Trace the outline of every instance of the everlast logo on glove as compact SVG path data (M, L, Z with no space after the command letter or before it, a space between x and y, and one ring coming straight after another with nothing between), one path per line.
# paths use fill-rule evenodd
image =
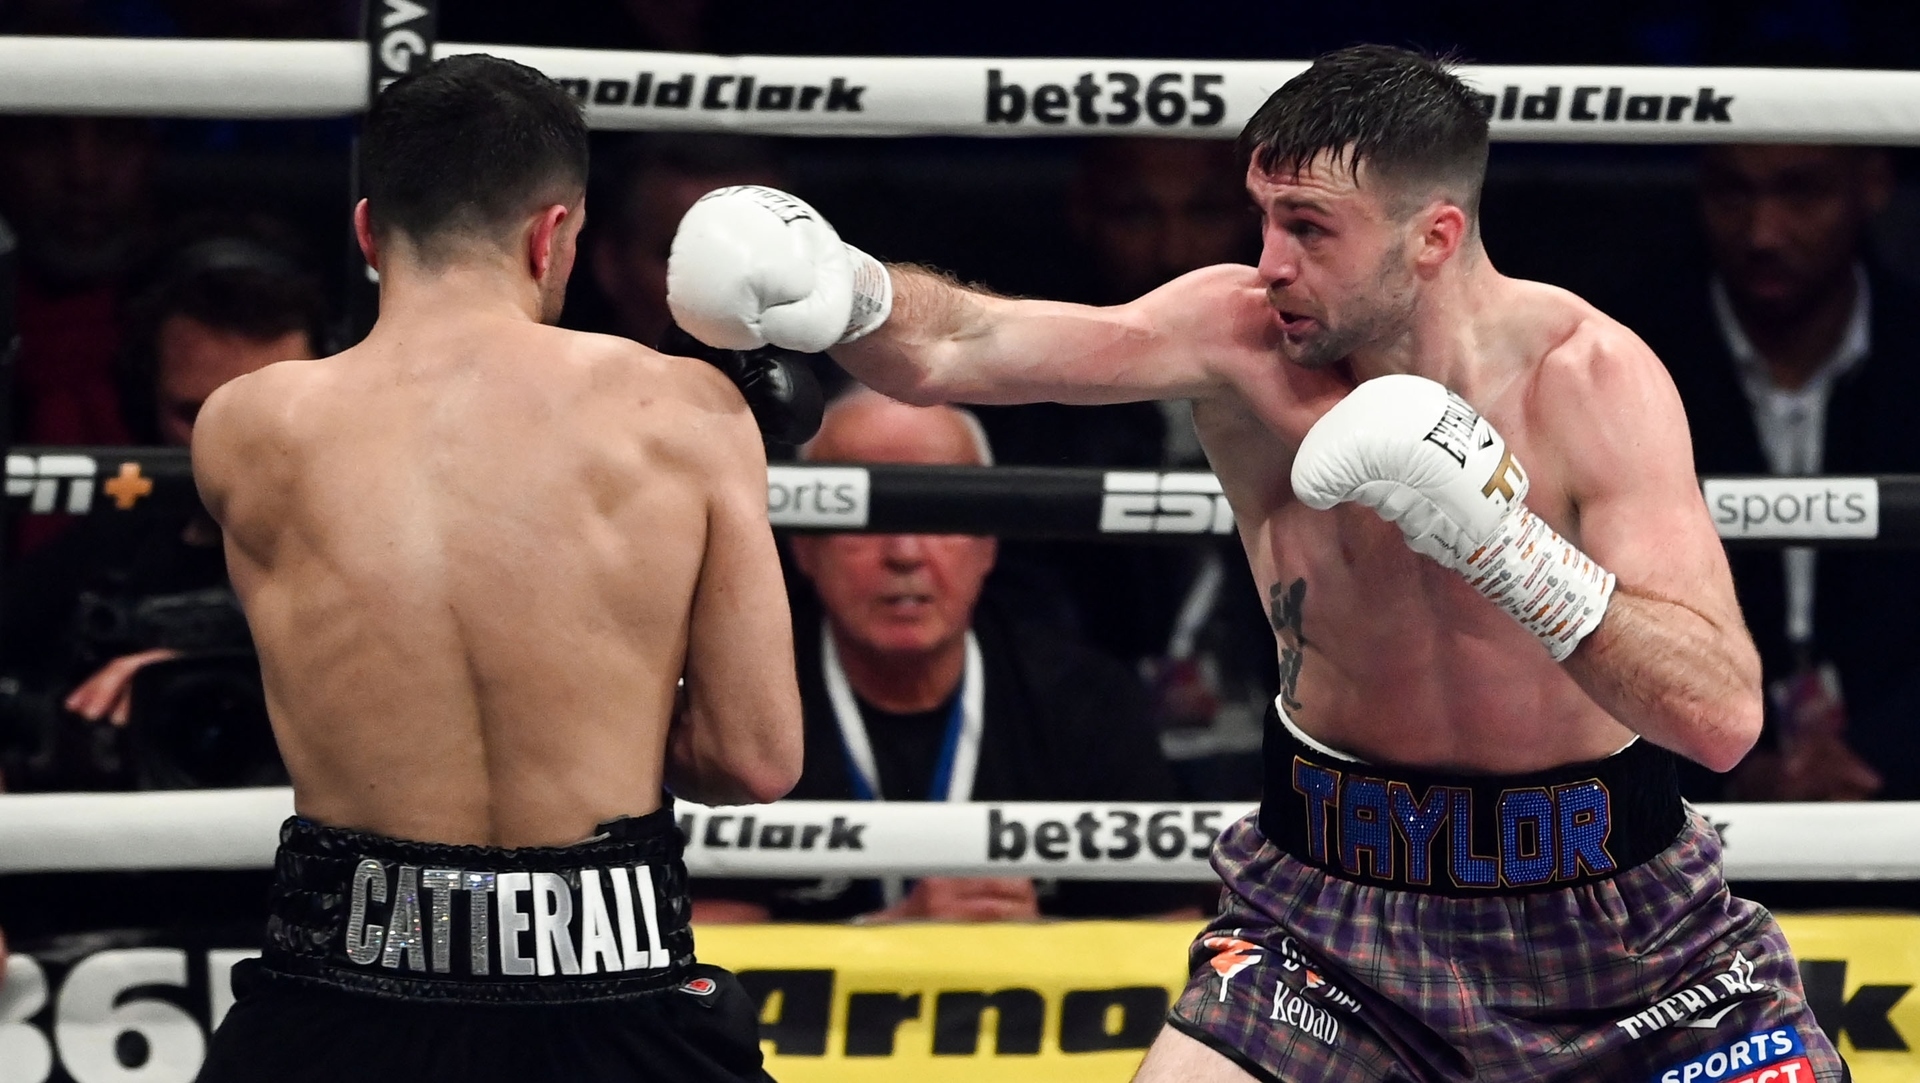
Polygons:
M868 87L834 76L825 86L760 82L755 75L712 74L701 80L692 72L675 77L643 71L631 79L559 78L558 83L582 102L593 106L718 111L863 113L863 96Z
M1524 93L1521 86L1506 85L1499 95L1478 94L1481 107L1491 119L1502 121L1551 122L1561 120L1563 104L1565 121L1580 123L1669 123L1732 124L1730 109L1735 96L1716 94L1714 87L1700 87L1696 95L1635 94L1621 86L1548 86L1535 93Z

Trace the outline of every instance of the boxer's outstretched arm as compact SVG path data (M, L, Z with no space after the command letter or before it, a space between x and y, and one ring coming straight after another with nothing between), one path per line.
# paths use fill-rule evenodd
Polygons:
M1626 338L1587 350L1587 357L1549 357L1541 377L1536 406L1576 506L1580 547L1618 577L1605 617L1565 662L1568 672L1595 701L1636 732L1716 771L1729 770L1741 760L1759 735L1762 713L1759 658L1741 617L1726 558L1695 477L1688 426L1679 398L1661 363L1637 340Z
M755 424L742 402L737 411L719 418L702 448L702 483L709 491L706 548L692 603L685 668L685 705L670 727L665 781L676 796L709 804L762 803L782 798L799 778L802 756L802 731L787 596L767 515L765 454Z
M832 356L859 380L896 399L922 405L949 402L1004 404L1044 401L1093 405L1161 398L1201 398L1226 385L1223 369L1250 353L1275 349L1272 316L1256 269L1226 264L1191 272L1128 304L1106 307L1001 297L965 287L947 277L914 266L890 266L894 307L885 322L864 337L831 349Z

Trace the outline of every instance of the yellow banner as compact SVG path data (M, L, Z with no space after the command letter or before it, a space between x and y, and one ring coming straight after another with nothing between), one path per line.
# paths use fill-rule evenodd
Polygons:
M750 991L763 999L762 1034L770 1072L783 1083L860 1083L864 1081L1126 1083L1185 980L1186 949L1196 929L1185 922L1075 922L1042 924L842 926L705 926L697 932L700 957L739 972ZM1920 996L1908 995L1920 979L1920 916L1782 916L1820 1023L1838 1041L1858 1083L1920 1083Z
M1920 981L1920 915L1837 915L1782 915L1778 918L1797 956L1808 998L1827 1034L1835 1037L1857 1083L1920 1083L1920 995L1912 991Z

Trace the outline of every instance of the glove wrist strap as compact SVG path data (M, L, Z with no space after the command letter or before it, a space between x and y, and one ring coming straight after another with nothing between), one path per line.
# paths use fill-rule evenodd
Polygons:
M884 265L865 252L851 245L845 245L852 267L852 305L848 325L838 343L849 343L869 333L882 324L890 314L893 297L891 278Z
M1617 578L1570 543L1522 505L1504 519L1494 537L1469 557L1463 573L1475 589L1511 615L1542 642L1556 661L1565 661L1582 639L1602 622Z

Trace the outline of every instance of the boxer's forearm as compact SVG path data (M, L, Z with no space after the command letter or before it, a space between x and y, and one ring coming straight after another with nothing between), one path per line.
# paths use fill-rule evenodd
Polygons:
M1719 772L1729 770L1742 759L1759 735L1762 709L1758 656L1742 628L1726 629L1677 601L1647 596L1623 586L1616 588L1603 620L1564 663L1570 675L1597 703L1630 728L1659 744Z
M964 286L943 275L908 265L893 265L893 311L882 325L855 341L834 347L830 354L859 380L893 398L920 405L954 402L1000 404L1052 401L1076 405L1099 405L1170 396L1191 397L1203 389L1205 375L1180 343L1156 326L1151 310L1138 304L1103 307L1039 300L1006 298Z

